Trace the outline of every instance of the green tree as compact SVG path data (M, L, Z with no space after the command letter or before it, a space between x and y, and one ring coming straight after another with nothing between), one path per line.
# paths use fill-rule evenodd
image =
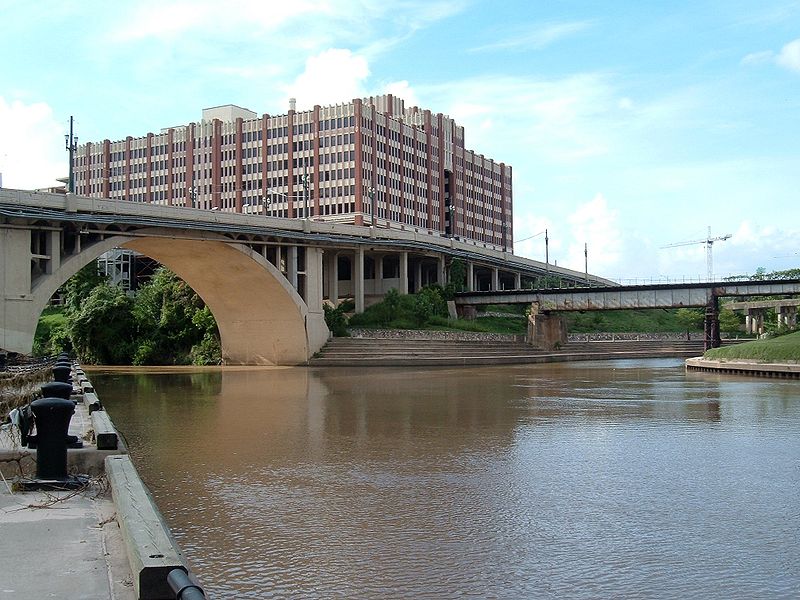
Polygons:
M743 317L729 309L723 308L720 312L719 317L720 331L731 334L737 333L741 330L741 326L743 322Z
M448 283L445 289L445 295L447 299L452 299L454 294L466 290L467 274L467 268L465 262L460 259L456 258L451 261L449 272Z
M687 333L691 331L702 331L704 322L704 314L701 309L681 308L676 311L675 316L679 323L686 329Z
M92 364L130 364L132 355L135 327L132 311L133 301L122 289L114 285L106 283L94 288L76 310L70 311L68 329L73 348L81 362Z
M77 311L80 307L81 302L88 297L92 290L97 287L108 282L108 278L103 274L99 273L97 261L93 260L81 269L74 275L62 286L61 290L64 296L64 304L68 311Z
M139 289L135 298L133 311L137 335L137 348L134 358L134 364L177 364L218 362L219 348L219 336L216 324L211 313L197 294L182 280L166 267L159 267L150 281Z

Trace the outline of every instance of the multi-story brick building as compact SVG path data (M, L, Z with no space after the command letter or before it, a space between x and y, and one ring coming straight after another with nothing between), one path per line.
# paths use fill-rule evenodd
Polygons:
M364 225L402 228L456 236L512 252L512 168L464 148L464 129L447 116L414 107L406 109L402 100L389 94L297 112L293 100L287 115L269 116L231 105L205 109L200 122L163 129L157 134L80 145L74 161L75 192L82 195L292 218L303 217Z

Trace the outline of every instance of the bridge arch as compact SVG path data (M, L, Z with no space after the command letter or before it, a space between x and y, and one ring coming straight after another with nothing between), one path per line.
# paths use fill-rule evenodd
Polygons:
M262 256L245 245L233 244L213 235L204 239L188 238L179 234L165 236L163 229L151 236L141 229L135 237L122 234L105 239L64 260L55 272L40 278L33 287L33 307L29 314L31 322L22 325L23 332L30 331L31 342L39 316L56 290L82 268L105 252L116 247L128 248L154 259L172 270L197 292L214 315L220 332L223 360L226 364L272 365L293 365L305 363L309 357L323 345L329 334L321 311L312 311L279 270Z

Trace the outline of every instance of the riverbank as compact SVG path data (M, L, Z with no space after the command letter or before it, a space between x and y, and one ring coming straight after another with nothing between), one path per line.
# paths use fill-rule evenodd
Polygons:
M4 558L0 586L4 597L26 600L69 597L90 600L133 600L137 598L174 598L165 577L173 568L189 571L169 531L127 456L127 450L101 405L92 385L79 368L72 368L74 411L70 420L69 433L81 440L83 447L67 449L67 473L81 475L77 489L60 489L57 483L37 480L37 449L22 444L19 427L5 424L0 434L0 472L3 482L0 491L0 518L3 533L0 544Z
M689 371L700 371L763 377L800 379L800 331L773 338L756 340L705 351L704 356L687 359L685 368Z
M714 372L725 374L743 375L772 378L800 379L800 363L769 363L739 360L712 360L701 357L687 359L685 363L687 371Z

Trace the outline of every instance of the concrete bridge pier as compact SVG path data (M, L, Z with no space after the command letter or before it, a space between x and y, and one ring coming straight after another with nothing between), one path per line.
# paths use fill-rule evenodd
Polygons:
M704 346L705 350L716 348L721 346L721 341L719 321L719 305L717 296L712 296L709 301L706 307L704 325Z
M778 327L785 327L791 329L795 329L797 324L797 306L782 306L777 308L777 321Z
M540 312L540 308L538 303L532 303L530 307L526 336L526 342L537 349L546 350L553 350L562 347L567 341L567 330L565 321L562 315L551 313L546 313Z

